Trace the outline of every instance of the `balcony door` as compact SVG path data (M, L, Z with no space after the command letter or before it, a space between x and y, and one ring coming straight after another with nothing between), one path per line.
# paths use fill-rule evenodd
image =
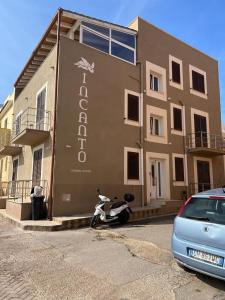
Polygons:
M40 185L41 181L42 165L43 154L43 150L42 148L38 148L40 149L34 151L33 154L33 166L32 181L32 185Z
M211 188L210 171L210 165L209 161L205 161L197 160L197 169L198 187L198 192L202 192L203 191L208 190Z
M198 147L208 147L207 126L206 116L202 116L200 115L194 114L194 119L195 137L195 146Z
M12 196L16 195L17 191L18 193L17 185L17 181L16 183L17 179L18 169L19 159L17 158L13 160L12 177L11 190L11 194Z
M39 93L37 97L37 104L36 121L36 129L40 130L44 130L45 118L45 110L46 92L46 87L40 92Z

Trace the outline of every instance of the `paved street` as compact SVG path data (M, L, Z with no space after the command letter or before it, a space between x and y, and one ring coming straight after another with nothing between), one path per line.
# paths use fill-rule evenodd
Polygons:
M0 225L0 299L108 299L119 300L138 299L204 299L225 300L225 282L190 272L186 272L175 264L170 255L170 239L172 228L172 219L164 219L140 224L135 224L124 227L103 228L99 230L86 229L55 232L33 232L23 231L1 220Z

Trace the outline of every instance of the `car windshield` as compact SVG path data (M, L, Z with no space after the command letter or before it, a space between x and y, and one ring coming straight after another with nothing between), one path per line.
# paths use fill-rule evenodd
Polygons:
M193 197L189 203L188 203L183 212L181 216L181 217L188 218L201 221L205 221L213 223L221 224L225 225L225 199L213 198L195 198Z

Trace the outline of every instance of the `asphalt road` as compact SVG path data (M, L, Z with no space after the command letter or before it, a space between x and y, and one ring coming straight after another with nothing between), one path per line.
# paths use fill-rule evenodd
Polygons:
M175 299L220 300L225 299L225 282L210 278L196 273L184 271L172 259L170 249L170 243L172 228L172 218L144 223L134 224L123 227L103 227L98 230L86 229L55 232L33 232L23 231L1 220L0 225L0 298L5 300L12 299L102 299L122 300L135 299Z

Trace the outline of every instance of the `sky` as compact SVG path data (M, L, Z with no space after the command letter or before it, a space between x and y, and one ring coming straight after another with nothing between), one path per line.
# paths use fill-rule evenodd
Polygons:
M160 28L173 35L194 47L215 58L219 61L220 88L222 121L225 123L225 0L116 0L0 0L0 31L1 35L0 46L0 103L3 103L8 94L12 91L13 85L40 39L58 8L60 7L101 19L126 26L138 15Z

